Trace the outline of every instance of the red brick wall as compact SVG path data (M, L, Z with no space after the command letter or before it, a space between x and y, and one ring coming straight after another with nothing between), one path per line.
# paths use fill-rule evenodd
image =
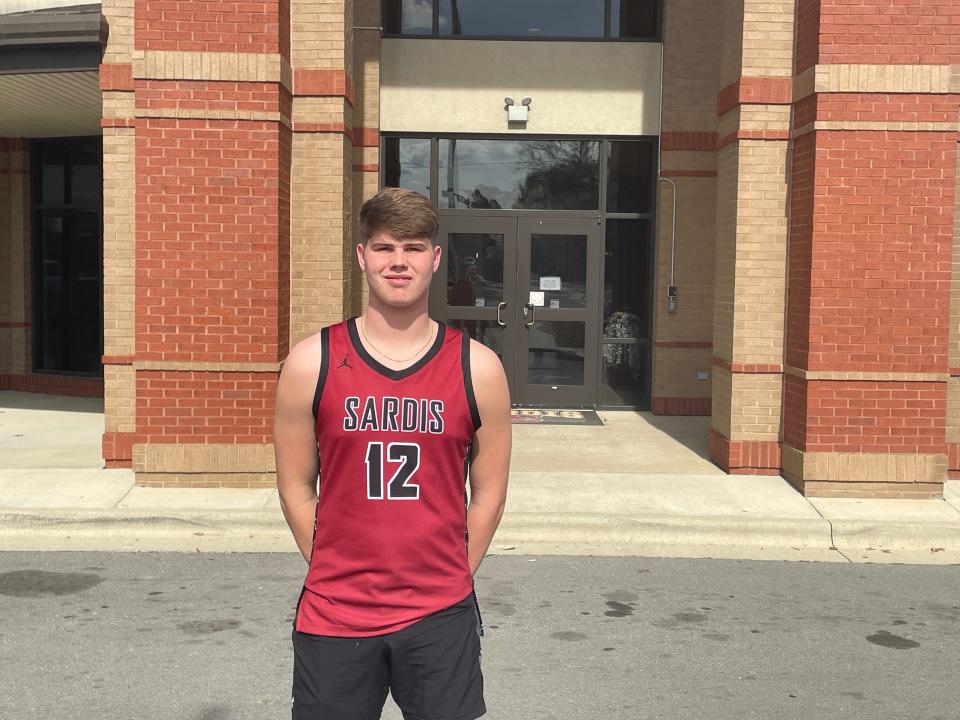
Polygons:
M274 83L215 81L182 81L138 80L134 82L136 106L138 110L173 109L201 111L234 110L262 112L276 112L280 104L280 86Z
M247 444L267 444L272 442L272 429L276 376L268 373L169 371L141 371L137 373L136 443L196 444L200 443Z
M787 364L797 367L806 367L809 343L811 300L811 265L813 232L814 180L816 156L815 133L808 133L796 139L793 146L790 188L790 232L788 270L788 283L785 351Z
M807 369L894 372L946 372L949 292L953 225L952 211L957 149L955 133L870 132L832 131L816 133L816 164L812 227L813 239L810 300L810 343Z
M278 53L284 42L287 49L285 55L289 57L289 29L281 30L281 4L288 4L286 0L197 0L134 0L134 45L136 49L253 53Z
M819 63L832 64L951 64L960 62L960 4L952 0L799 0L797 20L797 72Z
M839 382L808 381L806 442L802 449L814 452L877 453L946 453L945 430L946 384L931 382L877 382L873 381Z
M142 119L136 125L137 199L137 266L136 351L138 360L167 360L249 362L276 362L280 357L280 274L286 275L279 236L280 206L278 188L281 136L278 122L165 119Z
M960 3L953 0L820 0L820 37L819 62L831 64L858 63L895 64L945 64L960 63Z

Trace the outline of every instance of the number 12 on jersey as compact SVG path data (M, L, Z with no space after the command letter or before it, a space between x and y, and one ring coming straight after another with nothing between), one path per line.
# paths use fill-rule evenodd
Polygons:
M402 463L389 481L387 489L387 500L419 500L419 485L408 482L419 468L420 460L420 446L414 443L388 443L385 461L396 463ZM384 496L384 444L380 442L369 442L365 459L367 471L367 499L382 500Z

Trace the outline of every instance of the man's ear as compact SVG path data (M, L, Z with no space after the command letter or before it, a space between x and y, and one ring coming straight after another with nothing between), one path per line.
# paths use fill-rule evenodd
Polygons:
M442 249L439 244L435 244L433 247L434 256L433 271L436 273L439 267L442 253Z
M356 252L357 258L361 271L365 271L364 252L364 243L358 243L356 247Z

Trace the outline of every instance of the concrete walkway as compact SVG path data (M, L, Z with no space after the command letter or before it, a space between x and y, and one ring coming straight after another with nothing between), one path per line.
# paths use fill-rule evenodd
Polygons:
M806 499L779 477L728 476L707 460L707 418L656 417L648 413L605 412L605 427L516 426L508 509L490 552L502 554L628 555L778 559L860 562L960 563L960 482L948 482L944 500ZM187 489L134 487L132 471L99 469L99 437L104 421L95 401L0 392L0 549L244 551L296 551L281 514L276 489Z

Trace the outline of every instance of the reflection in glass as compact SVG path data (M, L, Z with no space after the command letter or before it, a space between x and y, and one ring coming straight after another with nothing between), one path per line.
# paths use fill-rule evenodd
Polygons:
M448 305L478 307L496 306L503 298L503 280L504 236L500 234L468 233L449 233L447 252L447 285Z
M430 139L384 137L384 186L407 188L420 193L427 197L430 196L429 180L430 176Z
M603 336L607 338L650 338L650 323L649 289L647 285L652 259L650 222L646 220L608 220L605 238Z
M503 360L504 328L498 325L495 321L479 320L449 319L445 322L450 326L467 333L472 338L480 342L492 350Z
M383 13L384 33L389 34L430 35L432 31L433 4L432 0L387 0L383 4Z
M607 211L612 212L626 212L647 213L651 212L652 200L652 185L654 158L653 143L648 141L612 141L609 145L608 168Z
M90 157L79 157L75 155L73 159L74 163L71 167L71 178L70 182L71 194L71 204L98 207L100 200L101 181L100 170L100 162Z
M599 143L595 141L441 139L439 143L439 203L440 208L596 210L599 203Z
M584 385L584 375L585 323L570 321L552 321L550 322L536 322L528 329L528 382L532 384L561 385Z
M658 38L657 17L657 0L611 0L611 38Z
M599 404L606 406L642 406L648 403L646 382L649 375L647 368L648 348L648 340L627 342L604 342L601 346L601 379L598 398Z
M58 205L66 203L66 159L63 151L57 148L46 148L41 151L40 169L41 179L41 204L50 205Z
M543 37L604 37L604 0L439 0L439 35L480 37L484 36L536 38Z
M544 306L559 308L584 308L586 301L587 237L583 235L568 235L532 234L531 238L530 279L529 291L544 292Z

